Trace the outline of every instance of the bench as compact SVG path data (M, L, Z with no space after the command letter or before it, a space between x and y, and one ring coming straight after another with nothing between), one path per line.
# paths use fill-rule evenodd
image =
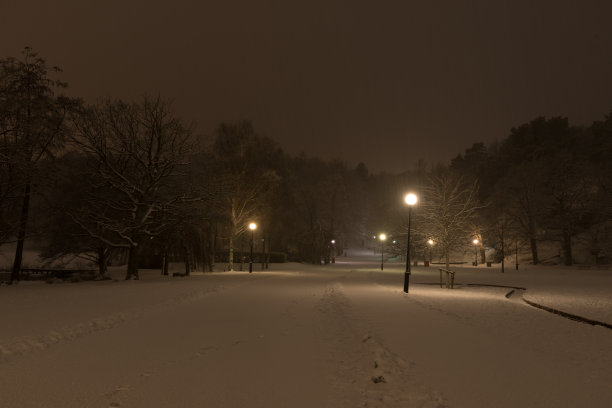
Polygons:
M446 276L445 282L446 288L452 289L454 286L454 281L455 271L453 271L443 268L439 268L440 274L440 285L441 289L443 286L443 272Z
M94 276L97 272L96 270L82 269L65 269L43 268L21 268L20 279L27 280L48 280L54 278L65 280L73 278L74 276L78 274L79 278L83 275L89 275Z

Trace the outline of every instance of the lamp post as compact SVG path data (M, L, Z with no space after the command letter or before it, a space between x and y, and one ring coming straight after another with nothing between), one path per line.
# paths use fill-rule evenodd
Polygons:
M516 270L519 270L518 253L518 240L516 240L515 243L515 266Z
M383 271L384 267L384 241L386 240L386 236L385 234L381 234L380 233L379 238L381 242L381 271Z
M434 244L434 241L431 239L430 238L427 242L429 246L429 262L431 265L432 261L432 248Z
M250 231L251 229L250 249L250 258L249 269L249 273L252 273L253 261L253 254L254 236L254 232L257 227L258 226L254 223L250 223L249 226Z
M475 259L474 266L478 267L478 248L479 240L475 238L473 241L473 243L475 246Z
M261 270L264 271L265 269L265 237L262 237L261 240L262 245L261 250Z
M411 271L411 267L410 265L411 261L410 256L410 243L411 221L411 213L412 207L416 204L418 200L417 196L413 193L406 194L404 199L406 204L408 205L409 212L408 213L408 224L407 239L406 262L406 266L404 278L404 292L407 293L409 292L409 280Z
M330 242L331 242L331 263L335 263L336 252L336 248L335 245L336 241L332 239Z

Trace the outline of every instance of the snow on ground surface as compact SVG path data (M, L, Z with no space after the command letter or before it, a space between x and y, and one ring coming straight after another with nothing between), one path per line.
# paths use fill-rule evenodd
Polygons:
M380 258L364 254L329 265L272 264L270 271L228 272L193 275L185 278L160 276L158 271L141 271L141 281L123 281L123 269L112 270L113 281L48 284L30 281L0 288L0 408L65 407L472 407L609 407L612 396L612 329L581 323L526 305L521 296L538 304L612 325L612 270L522 266L517 272L511 264L502 275L498 266L456 267L456 289L439 288L438 267L413 267L409 294L403 294L403 263L388 262L380 272ZM522 287L510 296L511 287Z

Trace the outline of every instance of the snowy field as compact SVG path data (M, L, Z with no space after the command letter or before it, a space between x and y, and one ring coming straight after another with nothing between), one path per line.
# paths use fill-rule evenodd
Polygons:
M522 298L542 305L610 325L612 321L612 270L522 266L518 272L510 264L503 275L497 267L456 267L456 290L440 289L438 268L413 267L409 294L403 294L403 263L387 263L382 273L378 257L339 258L338 263L325 266L275 264L266 272L227 272L176 278L160 276L158 271L141 271L141 281L123 281L123 269L112 270L114 281L50 284L31 282L0 286L0 408L166 407L609 407L612 400L612 330L603 326L585 324L527 305ZM527 288L506 297L513 287Z

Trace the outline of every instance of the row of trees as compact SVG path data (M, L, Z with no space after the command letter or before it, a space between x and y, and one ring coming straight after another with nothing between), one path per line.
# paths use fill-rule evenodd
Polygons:
M362 245L373 232L388 230L404 243L408 214L401 198L406 191L416 191L421 200L413 219L416 249L424 250L426 240L432 239L446 262L476 236L504 258L507 243L529 243L533 263L539 263L538 243L559 240L564 262L572 264L572 244L577 237L590 240L594 259L601 259L610 240L610 154L612 135L612 117L586 128L572 127L565 118L538 119L517 128L505 140L488 147L479 142L454 159L449 166L419 164L415 170L397 175L370 175L364 163L351 170L343 162L287 156L274 141L257 133L251 122L221 123L212 137L202 137L173 114L171 104L160 97L145 97L135 102L107 99L92 105L61 95L66 84L51 78L59 72L27 47L22 59L8 58L0 60L0 243L16 242L11 280L18 279L26 240L35 240L50 260L75 253L95 260L103 277L110 259L118 253L127 255L127 278L138 278L138 267L152 254L158 254L166 272L169 258L179 255L186 260L186 273L192 268L212 270L220 253L230 270L234 268L234 250L244 244L248 223L256 220L263 249L285 252L292 259L318 263L330 256L332 239L339 252L346 245Z
M579 262L608 263L611 255L612 241L612 166L609 159L612 155L612 113L602 121L596 121L588 126L571 126L567 118L560 117L546 118L540 117L511 130L508 137L489 146L477 142L454 158L449 165L428 167L422 163L416 170L400 175L379 175L371 178L378 187L369 186L374 193L368 196L384 197L369 216L371 231L393 231L402 244L406 228L406 211L400 196L411 189L420 195L420 204L413 213L414 219L415 249L426 260L430 238L435 243L436 251L448 265L450 256L474 249L473 240L478 239L480 262L485 263L485 248L492 248L495 260L503 262L506 257L521 252L529 255L530 263L537 264L546 261L574 265L576 253L580 253ZM545 260L541 255L541 247L548 249Z
M536 264L541 261L539 245L544 242L556 242L560 250L558 256L567 265L574 264L574 249L577 244L588 250L593 262L605 261L611 254L604 251L610 247L612 232L612 167L609 160L612 153L612 115L608 115L603 121L597 121L587 127L571 126L567 118L557 117L548 119L541 117L511 130L510 135L502 141L487 148L481 144L475 144L452 162L452 166L462 173L480 181L480 201L488 205L482 213L479 229L489 236L491 245L496 247L500 253L504 253L502 237L511 234L522 239L529 247L532 262Z
M35 240L49 259L74 254L95 258L102 276L114 251L127 255L127 278L138 278L138 265L152 253L161 254L165 266L170 256L182 253L189 267L213 270L216 254L226 250L229 270L233 269L234 252L250 221L256 220L269 247L287 252L297 259L313 260L320 256L325 241L342 229L351 213L345 210L345 199L352 193L353 175L344 165L304 157L294 158L286 156L275 142L258 134L249 121L220 125L212 138L201 137L175 116L169 103L160 97L146 97L136 102L107 99L92 105L60 94L65 84L50 78L60 69L51 67L27 47L22 59L8 58L0 61L1 210L0 243L17 242L10 280L18 279L26 240Z

